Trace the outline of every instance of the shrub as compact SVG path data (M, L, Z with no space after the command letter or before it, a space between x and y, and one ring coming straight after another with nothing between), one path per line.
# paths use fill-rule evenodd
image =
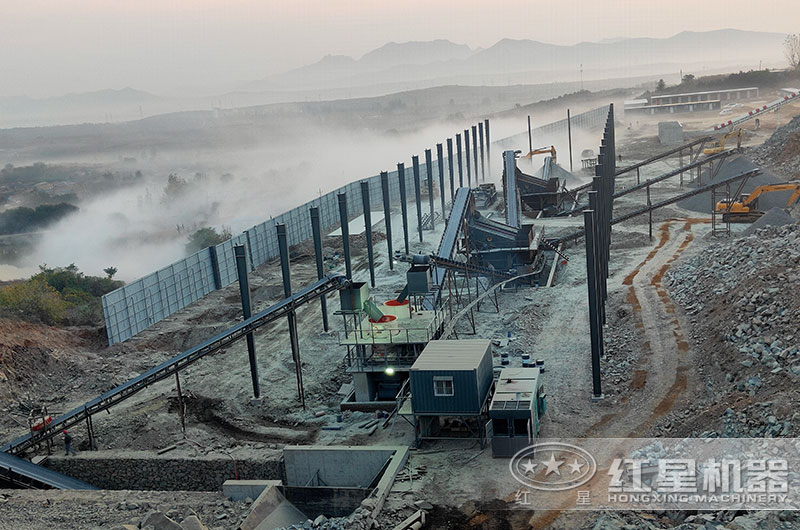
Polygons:
M62 322L66 316L68 303L62 299L57 290L41 278L35 277L28 281L11 284L0 289L0 308L13 315L26 320L40 321L50 325Z

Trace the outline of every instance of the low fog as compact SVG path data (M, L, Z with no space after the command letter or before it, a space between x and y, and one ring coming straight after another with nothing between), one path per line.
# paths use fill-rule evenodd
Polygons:
M267 142L254 148L218 151L191 151L165 153L156 163L140 164L143 176L137 183L79 203L80 211L49 227L22 266L0 268L0 278L7 279L25 276L37 271L39 265L62 266L74 263L86 274L101 275L104 268L112 266L118 268L117 278L130 281L163 267L185 256L188 236L200 228L228 229L235 234L348 183L378 174L382 170L395 170L397 162L404 162L410 171L412 154L418 154L424 163L424 148L431 148L436 159L435 144L462 131L474 122L439 125L404 134L378 135L371 131L355 132L345 128L310 131L303 141ZM524 115L490 121L492 138L496 139L526 131L527 123ZM560 137L534 137L534 148L554 144L562 167L569 168L567 136ZM587 147L596 149L596 134L585 134L575 127L573 137L575 165L580 168L580 151ZM558 109L532 118L533 128L565 117ZM491 174L497 182L502 168L501 152L496 147L492 154ZM166 190L170 173L185 181L179 192ZM541 167L544 157L535 157L533 167L520 160L520 168L529 174ZM515 148L528 152L526 136Z

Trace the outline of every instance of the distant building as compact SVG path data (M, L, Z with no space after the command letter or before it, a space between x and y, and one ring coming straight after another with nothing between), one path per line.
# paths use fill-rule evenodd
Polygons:
M624 104L624 113L652 115L666 113L674 113L718 110L722 108L723 102L729 102L754 98L759 96L759 87L750 87L748 88L732 89L700 92L676 94L653 95L647 100L631 100ZM646 105L641 103L646 101Z

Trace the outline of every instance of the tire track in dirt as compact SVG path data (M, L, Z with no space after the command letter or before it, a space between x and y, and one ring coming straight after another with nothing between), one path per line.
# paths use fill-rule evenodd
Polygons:
M644 353L634 371L634 376L631 384L636 392L641 392L642 400L628 400L629 407L622 411L605 414L593 425L583 433L581 437L643 437L655 423L670 411L689 386L689 345L677 316L675 308L662 284L663 276L669 268L693 242L692 225L709 222L703 218L665 221L659 228L659 243L632 272L621 282L628 287L627 299L637 317L636 327L642 331L645 339L643 343ZM564 510L574 507L573 503L565 503L562 510L552 510L536 514L529 521L532 528L545 528L552 524ZM678 233L685 234L682 240L672 237L671 225L677 222L684 222Z

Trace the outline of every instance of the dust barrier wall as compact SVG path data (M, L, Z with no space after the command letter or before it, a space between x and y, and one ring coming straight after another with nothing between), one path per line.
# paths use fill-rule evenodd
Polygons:
M362 211L360 180L341 187L249 229L227 241L200 251L109 293L101 297L109 346L124 341L201 298L236 281L237 276L233 251L233 246L244 245L247 250L248 266L251 270L278 256L278 246L275 224L286 224L288 245L296 245L312 237L309 208L319 206L321 226L327 232L340 224L337 197L339 193L347 193L348 210L356 216ZM572 117L572 127L596 128L604 125L609 107L603 106ZM380 176L376 175L365 179L369 184L371 203L375 211L382 210L382 196ZM513 136L493 141L491 145L501 149L527 142L527 131ZM565 119L534 129L536 134L554 134L568 130ZM389 173L391 201L396 204L400 197L397 170ZM414 179L406 178L407 197L414 197ZM423 163L419 165L422 173L427 175L427 165ZM435 172L439 160L432 160ZM444 163L449 173L446 157Z

